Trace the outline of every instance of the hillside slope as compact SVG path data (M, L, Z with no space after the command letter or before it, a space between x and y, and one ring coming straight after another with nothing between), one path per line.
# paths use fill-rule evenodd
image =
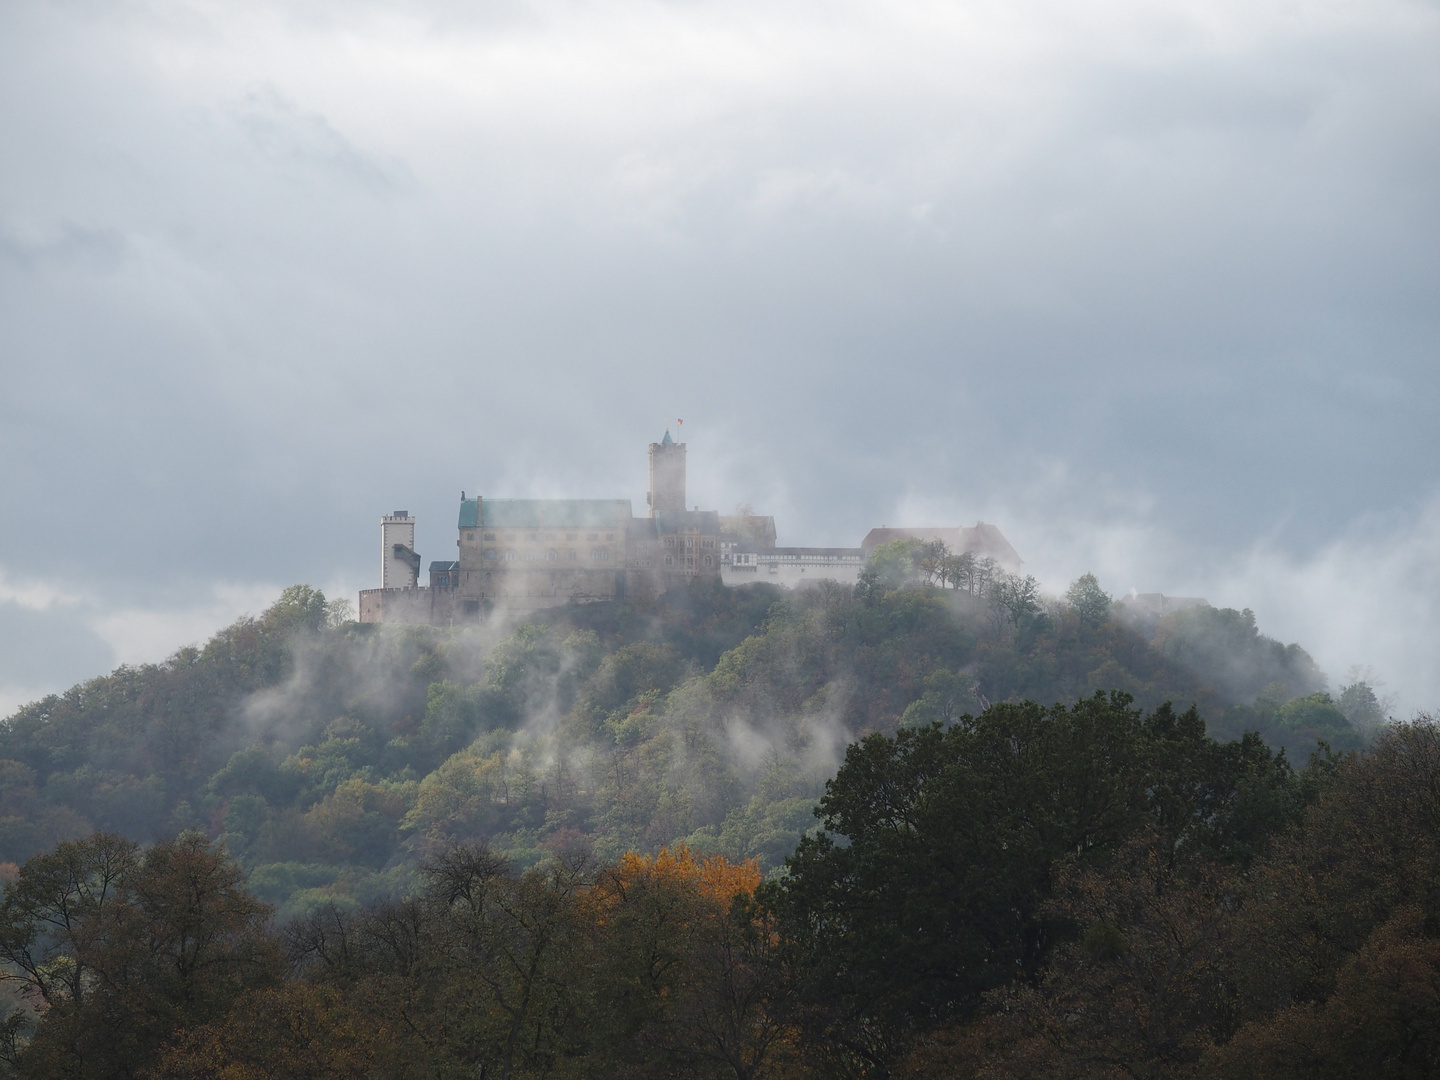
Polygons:
M239 620L199 648L184 648L163 664L121 669L19 710L0 727L0 860L19 861L64 839L102 829L144 841L196 828L221 839L251 872L252 888L290 915L329 898L356 903L395 891L423 853L463 840L485 840L523 867L552 850L585 845L607 860L678 843L775 868L814 823L812 809L848 744L861 735L949 719L1001 700L1067 701L1101 690L1126 690L1142 708L1197 705L1216 736L1230 738L1251 727L1303 757L1321 736L1340 747L1360 742L1303 650L1266 639L1237 613L1212 613L1227 633L1193 617L1142 635L1111 618L1084 618L1063 601L1004 607L993 598L872 576L859 589L696 586L667 595L653 611L608 604L554 610L524 625L453 629L330 623L323 594L295 585L259 618ZM1265 691L1242 702L1222 676L1242 665Z

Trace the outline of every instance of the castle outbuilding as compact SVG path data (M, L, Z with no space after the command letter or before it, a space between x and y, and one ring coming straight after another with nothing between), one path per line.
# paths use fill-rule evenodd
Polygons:
M728 516L686 505L686 444L676 442L667 429L661 441L649 444L649 485L646 516L635 517L629 499L515 499L460 496L456 559L431 562L428 586L419 584L420 557L415 551L415 520L402 510L382 519L382 587L359 593L359 621L451 625L478 621L490 611L519 613L565 604L627 599L644 603L698 578L717 579L729 586L764 580L793 587L822 580L856 583L869 551L863 548L777 548L774 518L744 511ZM968 536L966 550L982 547L1001 549L1018 566L1018 557L993 526L976 526L993 532L999 543L973 544ZM977 530L884 530L899 533L938 532L968 534Z

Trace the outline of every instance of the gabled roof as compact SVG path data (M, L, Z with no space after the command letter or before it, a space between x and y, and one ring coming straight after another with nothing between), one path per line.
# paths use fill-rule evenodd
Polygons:
M630 500L549 499L496 499L482 498L461 500L458 528L473 528L478 526L515 527L615 527L628 521L633 516Z

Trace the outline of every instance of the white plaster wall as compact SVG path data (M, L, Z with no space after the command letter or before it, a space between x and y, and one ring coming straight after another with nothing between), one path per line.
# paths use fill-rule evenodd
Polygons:
M413 550L415 543L415 522L413 518L400 520L388 518L382 520L382 563L381 588L402 588L416 585L418 579L407 563L394 557L393 548L394 544L401 544Z
M779 562L766 562L762 557L756 570L738 570L728 565L722 567L721 581L728 586L737 586L758 581L781 585L792 588L823 580L829 580L851 585L858 583L861 564L839 564Z

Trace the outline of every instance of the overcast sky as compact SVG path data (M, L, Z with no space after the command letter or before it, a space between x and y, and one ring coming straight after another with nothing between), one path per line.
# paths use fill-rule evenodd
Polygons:
M646 444L683 417L692 502L726 510L742 502L776 515L783 544L855 544L872 525L996 522L1049 590L1092 568L1110 591L1163 591L1256 610L1262 629L1311 649L1338 688L1351 664L1371 665L1408 710L1440 704L1440 5L1406 0L825 0L483 0L473 1L6 0L0 17L0 711L124 663L161 659L302 580L345 595L378 584L378 515L403 506L419 516L418 546L425 559L450 557L458 493L630 497L643 513Z

